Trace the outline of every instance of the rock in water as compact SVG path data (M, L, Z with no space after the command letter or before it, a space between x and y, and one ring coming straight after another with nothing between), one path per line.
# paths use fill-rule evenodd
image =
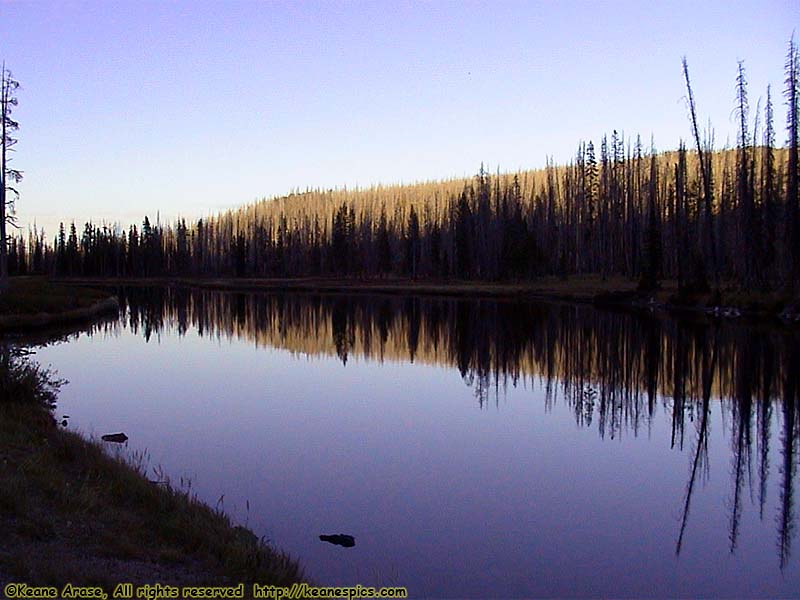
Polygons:
M116 443L125 443L129 439L127 435L123 433L115 433L111 434L107 434L100 437L104 441Z
M355 540L353 536L339 533L341 534L325 535L320 535L319 538L322 541L330 543L335 545L339 545L348 548L355 546Z

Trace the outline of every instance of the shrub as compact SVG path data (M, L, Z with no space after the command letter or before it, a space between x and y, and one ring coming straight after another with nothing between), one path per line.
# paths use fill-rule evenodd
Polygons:
M49 409L54 409L60 388L66 382L58 378L53 370L41 366L30 359L31 352L27 349L11 346L0 347L0 403L38 404Z

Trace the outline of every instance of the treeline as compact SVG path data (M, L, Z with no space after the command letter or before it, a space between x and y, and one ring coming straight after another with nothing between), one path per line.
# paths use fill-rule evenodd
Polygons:
M682 143L677 151L657 153L652 140L647 148L637 136L633 141L616 131L602 138L598 148L591 142L580 144L573 160L567 165L505 175L488 173L482 166L475 178L406 186L375 187L365 190L311 190L265 201L207 219L164 225L146 221L127 230L88 223L80 231L62 226L52 242L36 231L11 241L9 260L12 273L45 272L61 276L193 276L298 277L302 276L448 278L467 280L522 280L540 276L586 274L623 275L653 289L661 278L677 279L682 287L701 289L726 281L747 289L795 289L800 275L800 217L798 213L798 49L791 41L786 64L787 147L777 148L773 93L768 87L764 106L751 111L744 68L740 62L736 83L737 147L714 151L712 131L701 135L686 63L684 69L689 101L692 149Z

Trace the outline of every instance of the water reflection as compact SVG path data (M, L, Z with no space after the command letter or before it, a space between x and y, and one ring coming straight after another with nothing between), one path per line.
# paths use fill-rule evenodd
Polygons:
M686 321L599 311L583 306L389 296L303 295L269 295L164 287L118 289L123 316L119 322L99 324L98 329L113 335L125 328L150 339L166 329L183 335L192 327L202 336L248 339L258 346L267 346L307 355L334 355L345 364L354 357L378 361L414 361L457 368L466 383L474 388L478 407L500 406L500 399L507 387L543 382L549 407L563 398L581 427L594 428L603 439L648 433L659 411L671 421L670 446L688 451L687 479L674 552L680 554L686 531L691 525L692 493L709 478L710 411L721 410L723 433L730 443L730 494L727 501L729 550L736 553L740 522L748 501L762 521L770 518L767 495L769 475L779 478L778 508L775 515L778 561L782 570L789 560L795 525L793 490L798 459L797 444L799 423L797 375L800 371L799 336L795 331L703 321ZM770 465L770 444L780 444L780 465Z

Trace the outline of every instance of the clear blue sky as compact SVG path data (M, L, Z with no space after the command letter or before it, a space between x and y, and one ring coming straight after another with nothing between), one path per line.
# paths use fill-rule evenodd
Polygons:
M752 107L771 82L776 98L777 125L782 128L785 111L781 97L786 42L794 29L800 30L800 3L783 0L754 2L380 2L0 2L0 54L22 85L16 116L21 124L15 167L25 170L18 210L21 224L36 222L50 229L61 219L131 223L149 215L196 217L296 188L364 185L474 174L482 161L502 171L541 166L549 155L559 162L568 160L581 140L595 140L615 128L631 136L654 137L658 149L674 148L688 133L680 59L688 56L701 117L712 120L718 143L735 140L732 110L737 60L746 60Z

